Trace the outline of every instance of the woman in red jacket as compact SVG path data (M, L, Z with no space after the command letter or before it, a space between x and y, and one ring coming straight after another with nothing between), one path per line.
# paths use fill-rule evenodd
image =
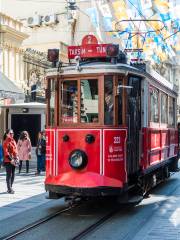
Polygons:
M15 141L13 137L14 137L14 134L12 129L7 129L9 130L6 130L5 136L3 144L4 160L4 164L6 168L6 176L7 188L7 192L11 194L14 194L14 189L13 191L12 187L14 180L15 174L16 160L18 159L17 152L17 146Z

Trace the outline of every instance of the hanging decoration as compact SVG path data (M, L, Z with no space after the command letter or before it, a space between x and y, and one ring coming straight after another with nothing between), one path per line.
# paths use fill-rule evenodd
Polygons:
M159 63L166 60L174 57L176 53L180 53L180 18L178 14L180 10L180 4L173 5L173 3L166 0L114 0L110 1L104 0L101 1L91 0L92 7L86 10L86 12L89 16L98 36L99 36L101 31L101 42L106 35L113 38L117 38L123 51L126 49L131 58L137 57L148 59L155 63ZM140 49L139 54L136 49ZM132 49L136 51L129 51Z

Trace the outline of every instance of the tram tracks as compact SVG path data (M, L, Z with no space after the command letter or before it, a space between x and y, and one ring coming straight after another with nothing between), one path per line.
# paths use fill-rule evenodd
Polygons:
M78 240L83 239L89 236L95 232L100 228L104 226L105 223L106 225L109 219L110 219L121 210L122 210L122 205L120 206L121 205L114 207L110 211L110 208L106 213L104 212L100 217L99 215L99 219L95 218L93 222L86 224L81 230L80 228L70 236L66 239L74 240ZM76 212L76 207L81 207L83 202L79 202L77 205L77 203L71 206L67 207L49 215L49 216L45 217L34 222L20 229L2 237L0 237L0 240L6 240L15 239L15 238L20 236L20 237L27 233L31 230L33 230L41 225L42 225L64 213L69 215L69 211L73 210L73 208ZM154 214L155 210L154 210L147 214L147 215L144 220L142 219L141 223L136 226L133 227L132 231L124 235L124 239L128 239L126 240L132 239L133 236L143 224L147 223L149 218ZM178 185L175 185L166 195L166 196L170 196L177 189ZM158 207L162 207L162 205L166 202L168 202L168 198L167 200L160 203L157 203ZM125 211L130 207L128 204L123 207L123 211Z
M50 215L45 217L38 220L33 223L27 225L18 230L15 231L10 234L6 235L2 237L0 237L0 240L9 240L14 239L22 234L24 234L24 233L29 231L35 228L36 228L42 224L43 224L60 215L61 214L62 214L71 210L77 206L78 205L73 205L75 206L70 206L54 213L50 214Z
M76 237L71 238L71 240L79 240L83 239L92 233L100 227L102 227L104 223L105 223L112 217L120 211L120 207L114 210L99 220L82 231L75 236ZM153 210L146 216L138 226L134 226L132 231L125 236L124 235L124 239L129 240L133 239L133 236L138 232L142 225L147 224L147 222L149 222L156 210ZM179 183L177 186L176 184L167 195L167 197L171 196L177 189L179 187ZM170 200L168 199L166 199L166 200L160 203L158 203L158 208L160 208L166 203ZM124 211L128 210L131 205L132 208L132 204L126 204L122 211ZM172 176L174 174L173 172Z
M73 205L61 210L51 214L51 215L48 216L38 220L33 223L27 225L15 231L10 234L0 237L0 240L10 240L15 239L20 236L20 237L24 234L28 233L29 231L33 230L38 227L39 227L44 224L57 217L62 214L67 213L71 210L75 209L76 207L80 206L80 203ZM118 207L117 209L117 207L102 216L99 220L93 221L95 222L91 224L73 236L68 239L74 240L78 240L81 239L94 231L99 227L103 225L106 222L114 215L117 213L120 208Z
M107 222L107 221L117 213L118 209L116 209L112 211L103 217L93 224L89 226L85 229L80 232L75 236L70 239L73 240L78 240L82 239L86 236L94 231L99 227L103 225L103 223Z

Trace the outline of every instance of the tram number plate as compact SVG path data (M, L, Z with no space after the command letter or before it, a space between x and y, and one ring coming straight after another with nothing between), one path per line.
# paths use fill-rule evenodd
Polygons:
M121 142L121 138L119 136L115 136L114 139L114 144L120 144Z

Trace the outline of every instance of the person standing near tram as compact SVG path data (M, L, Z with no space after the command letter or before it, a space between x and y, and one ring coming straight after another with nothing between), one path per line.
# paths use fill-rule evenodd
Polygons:
M2 167L3 163L3 150L2 141L0 139L0 169Z
M18 164L18 156L17 147L16 143L14 139L14 133L12 129L8 129L5 134L4 137L3 147L4 157L4 163L6 170L6 176L7 188L7 192L11 194L14 194L14 189L13 191L12 186L14 181L15 175L15 168Z
M26 161L26 173L29 173L29 161L31 158L31 143L28 132L26 131L22 131L24 132L21 132L17 145L18 153L20 161L19 168L19 173L21 173L22 166L22 162Z
M46 140L45 131L40 131L42 132L39 132L38 136L38 140L36 149L37 161L37 173L36 171L35 175L40 175L41 171L45 171L45 165L46 149Z

